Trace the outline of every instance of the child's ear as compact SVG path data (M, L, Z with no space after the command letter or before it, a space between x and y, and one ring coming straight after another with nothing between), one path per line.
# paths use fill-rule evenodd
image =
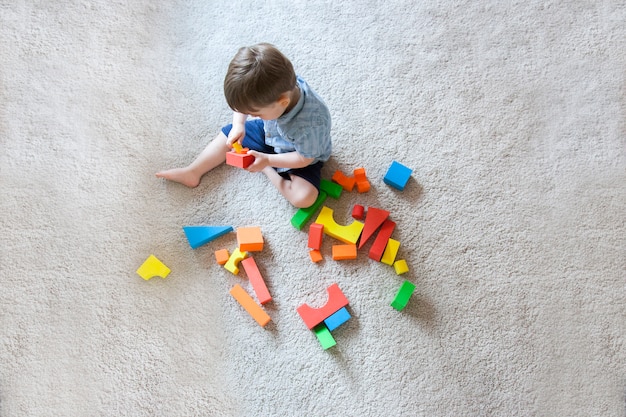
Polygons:
M286 107L290 104L290 99L288 95L286 94L281 94L281 95L278 100L279 105Z

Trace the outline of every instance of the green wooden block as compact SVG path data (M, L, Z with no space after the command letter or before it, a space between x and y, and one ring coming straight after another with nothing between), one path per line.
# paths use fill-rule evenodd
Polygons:
M317 338L324 350L325 350L336 345L336 342L333 337L329 329L323 323L313 328L313 330Z
M338 184L328 180L324 179L322 179L320 183L320 190L325 192L331 197L335 199L337 199L340 197L343 190L342 186Z
M405 280L398 291L394 299L391 303L392 307L399 311L403 310L406 306L411 296L415 289L415 285L409 281Z
M327 193L321 190L314 204L307 208L302 208L297 211L290 221L292 225L299 230L301 230L311 217L316 213L327 197Z

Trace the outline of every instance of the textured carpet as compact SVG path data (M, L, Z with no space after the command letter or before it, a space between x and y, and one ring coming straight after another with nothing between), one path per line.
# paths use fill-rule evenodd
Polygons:
M0 257L0 416L626 416L626 4L623 0L591 1L279 1L0 1ZM373 189L367 193L344 193L339 200L327 200L339 224L348 224L354 203L388 210L397 226L392 237L401 242L398 258L406 259L411 271L399 277L390 266L370 260L365 249L352 261L331 260L332 238L324 239L324 261L314 265L308 258L307 235L289 224L295 211L262 176L224 165L207 175L195 190L154 178L156 170L188 164L231 117L221 90L226 67L239 46L264 41L274 43L293 61L297 71L327 101L333 117L334 155L324 169L325 177L364 166ZM237 277L215 263L213 251L237 246L234 232L192 251L183 233L182 225L261 226L265 250L253 254L274 299L264 307L273 321L263 329L228 294L235 283L253 293L243 271ZM319 308L326 302L326 288L336 282L349 300L352 319L333 332L337 345L325 351L295 312L303 302ZM394 159L415 170L406 189L399 193L381 180ZM152 253L172 269L169 277L144 281L134 271ZM388 305L405 278L417 286L407 308L399 313Z

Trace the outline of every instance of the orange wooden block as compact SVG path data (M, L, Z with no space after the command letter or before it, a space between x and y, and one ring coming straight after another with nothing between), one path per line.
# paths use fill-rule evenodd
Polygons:
M237 229L237 239L240 251L259 251L263 250L264 242L260 227L243 227Z
M370 184L367 178L364 168L358 168L354 170L354 176L357 188L357 191L360 193L366 192L370 190Z
M344 173L339 170L337 170L334 174L331 179L338 184L342 186L343 189L349 192L353 190L355 183L355 178L346 176Z
M344 245L332 245L332 256L333 260L348 260L357 258L357 249L356 245L352 244L348 244Z
M230 291L230 293L249 314L254 318L257 323L263 327L268 324L271 320L270 316L266 313L242 287L237 283Z
M227 249L220 249L222 250L215 251L215 256L216 260L219 265L225 265L228 261L230 257L230 255Z
M318 223L314 223L310 225L309 231L308 242L308 247L312 249L320 250L322 242L324 227L324 225Z
M241 263L260 303L264 304L272 300L270 293L254 259L255 258L251 257L244 259Z
M315 263L319 262L323 260L323 256L320 250L311 250L309 253L311 260Z

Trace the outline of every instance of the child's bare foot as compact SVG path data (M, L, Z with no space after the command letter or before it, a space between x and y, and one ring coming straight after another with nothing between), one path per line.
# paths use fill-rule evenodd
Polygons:
M156 177L161 178L180 183L188 187L193 188L197 187L199 185L201 176L199 176L192 171L188 168L175 168L155 173Z

